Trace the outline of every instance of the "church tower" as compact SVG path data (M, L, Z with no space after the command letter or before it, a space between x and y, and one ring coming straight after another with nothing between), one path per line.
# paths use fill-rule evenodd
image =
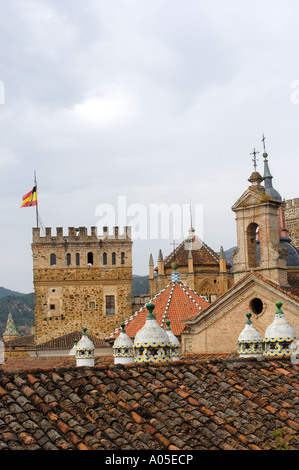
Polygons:
M287 267L286 263L287 251L280 243L280 227L279 220L280 208L282 203L281 198L278 198L276 192L272 186L271 181L272 177L267 171L266 159L267 155L264 151L266 169L264 179L256 169L256 152L254 148L253 154L254 170L248 181L252 184L249 187L236 202L232 208L236 215L237 237L238 247L233 256L233 265L234 281L237 282L249 272L254 271L282 286L288 286L287 275ZM261 184L265 180L265 186Z

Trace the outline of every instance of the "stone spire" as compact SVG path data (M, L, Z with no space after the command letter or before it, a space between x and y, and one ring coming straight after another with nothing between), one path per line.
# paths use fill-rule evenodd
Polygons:
M281 308L283 303L279 300L276 304L277 309L274 316L274 320L267 328L265 332L264 343L265 344L264 353L265 356L278 356L276 357L290 356L295 353L296 347L296 334L295 330L287 321Z
M161 248L159 251L158 258L158 275L164 275L164 261L163 256Z
M170 361L170 344L168 335L164 329L160 327L156 320L155 316L153 312L155 306L152 302L146 305L148 312L145 324L137 333L134 340L134 361L138 363L145 363L166 361Z
M19 334L15 326L11 313L9 313L8 316L5 332L3 334L3 341L5 342L14 340L18 338L19 336Z
M94 366L94 346L93 342L89 339L86 332L88 328L83 328L83 334L77 345L76 354L76 362L77 366Z
M121 325L121 330L119 335L116 339L114 343L113 348L114 364L121 364L134 362L133 355L133 343L129 336L125 333L125 325L123 322Z
M152 254L150 254L149 261L149 279L154 279L154 263Z
M257 332L253 326L251 319L252 313L247 313L246 315L247 319L245 327L240 334L238 338L238 342L239 348L238 352L241 357L260 357L263 353L263 339L259 332Z
M268 163L268 153L266 152L265 145L265 138L263 134L263 140L262 138L264 149L263 157L264 159L264 175L263 177L265 190L268 195L274 199L280 201L282 200L281 196L278 191L273 188L272 181L273 177L271 174Z

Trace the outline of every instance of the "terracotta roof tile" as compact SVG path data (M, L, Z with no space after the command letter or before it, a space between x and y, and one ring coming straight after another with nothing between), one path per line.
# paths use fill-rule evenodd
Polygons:
M154 314L159 325L165 328L167 319L171 322L171 329L174 335L180 335L185 326L184 321L189 318L201 313L206 308L210 305L205 299L181 282L170 283L149 301L155 304ZM127 335L134 339L137 332L144 326L148 312L146 306L144 305L124 322ZM105 338L108 340L113 340L120 334L120 328L118 328Z
M299 448L298 366L287 359L245 359L223 355L222 357L207 355L186 355L179 361L154 365L114 365L108 362L96 362L95 367L74 367L73 361L51 367L43 368L44 361L36 360L35 368L19 370L9 368L9 362L0 366L0 450L21 450L180 450L241 450L269 449L277 447L277 432L283 433L279 438L284 446L294 450Z

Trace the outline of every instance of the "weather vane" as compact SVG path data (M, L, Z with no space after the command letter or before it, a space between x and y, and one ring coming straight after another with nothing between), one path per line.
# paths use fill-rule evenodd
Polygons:
M260 153L254 149L256 148L254 148L252 153L249 155L253 155L254 156L252 160L254 165L254 171L256 172L257 167L257 163L258 159L256 157L257 153Z

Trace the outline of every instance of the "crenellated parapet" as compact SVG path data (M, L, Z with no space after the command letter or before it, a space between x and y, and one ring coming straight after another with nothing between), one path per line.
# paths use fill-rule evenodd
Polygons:
M131 227L125 226L122 233L120 233L118 225L112 228L112 232L111 234L108 227L103 227L102 234L98 233L97 227L92 226L89 233L87 227L81 227L77 228L73 227L68 227L68 232L66 236L63 232L63 227L56 227L56 234L52 233L52 228L46 227L44 235L41 235L40 228L33 228L33 243L43 243L45 244L59 242L79 243L92 242L97 242L107 240L124 240L131 241Z

